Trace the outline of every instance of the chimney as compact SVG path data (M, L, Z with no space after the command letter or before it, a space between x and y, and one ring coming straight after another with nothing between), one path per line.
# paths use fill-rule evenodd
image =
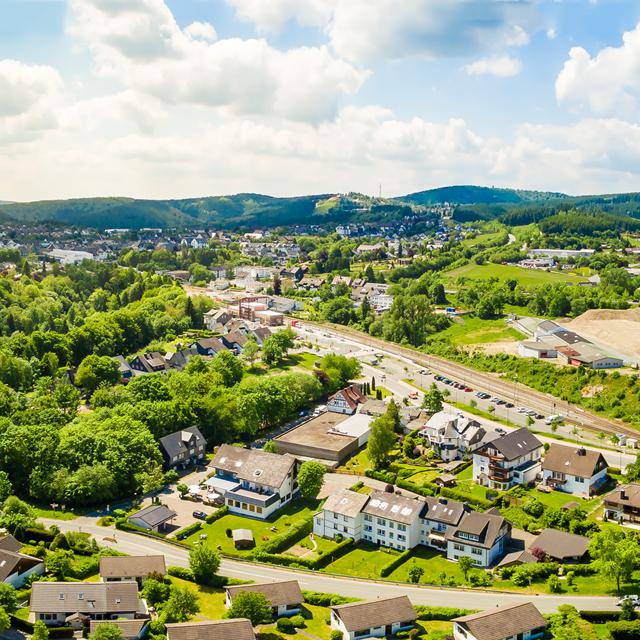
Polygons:
M439 500L438 498L439 503L444 505L448 504L448 500L445 498L440 497Z
M583 447L582 447L577 450L577 455L581 456L585 456L586 454L586 449Z
M625 488L621 488L620 491L620 499L623 500L627 500L628 498L627 499Z

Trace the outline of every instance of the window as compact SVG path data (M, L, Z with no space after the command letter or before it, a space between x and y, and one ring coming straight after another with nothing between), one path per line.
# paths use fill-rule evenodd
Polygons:
M388 537L391 539L395 538L394 537L394 533L393 532L389 532Z
M381 536L385 536L385 530L383 529L378 529L377 532L377 534Z
M475 555L482 555L482 550L474 547L471 548L471 553Z
M397 539L401 541L405 541L406 540L406 536L402 534L398 534L397 537Z
M364 520L368 522L372 522L372 516L368 514L365 514L364 516Z
M320 525L322 523L322 519L320 518L316 518L316 524Z
M465 549L464 545L462 545L458 543L454 543L454 549L458 551L464 551Z
M397 528L401 531L406 531L406 525L402 524L398 524Z
M263 508L259 506L256 507L256 512L260 514L262 514L263 510Z
M389 527L389 528L393 529L394 527L394 522L390 521L388 525Z
M381 518L377 518L377 524L383 526L386 524L386 520Z
M364 528L365 531L370 532L372 531L372 526L370 525L365 525Z
M578 483L584 483L585 481L585 479L581 477L575 477L575 482Z

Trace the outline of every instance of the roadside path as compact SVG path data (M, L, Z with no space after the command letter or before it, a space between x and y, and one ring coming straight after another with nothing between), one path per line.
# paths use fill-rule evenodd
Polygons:
M610 597L565 595L529 595L472 590L454 590L358 579L251 563L237 560L222 559L220 573L230 577L261 582L297 579L303 589L336 594L363 599L406 594L414 604L437 606L451 606L477 610L490 608L500 604L532 601L544 613L553 613L561 604L573 604L577 609L592 610L616 610L616 598ZM80 517L71 521L44 519L40 520L47 525L56 525L63 531L81 530L94 536L99 545L109 547L130 555L164 555L168 565L188 567L188 551L158 539L147 538L133 533L98 526L92 518Z

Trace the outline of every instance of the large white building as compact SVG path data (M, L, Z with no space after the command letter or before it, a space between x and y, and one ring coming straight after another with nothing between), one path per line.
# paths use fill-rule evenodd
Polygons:
M481 444L486 433L485 429L475 420L463 416L441 411L431 417L424 428L420 431L420 435L428 439L431 446L443 461L447 462L458 459Z
M590 497L606 482L608 465L603 455L598 451L582 448L572 447L553 443L548 450L542 463L543 483L556 490L582 497Z
M503 554L511 533L511 525L496 512L481 513L471 511L462 503L441 498L413 498L387 492L375 491L367 496L347 489L328 497L321 511L314 515L314 534L326 538L349 538L403 551L421 545L429 546L445 553L448 559L457 560L463 555L469 556L477 566L484 567L490 566Z

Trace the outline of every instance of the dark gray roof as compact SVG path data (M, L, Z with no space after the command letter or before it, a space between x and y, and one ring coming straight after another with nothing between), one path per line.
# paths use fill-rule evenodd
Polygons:
M535 450L543 446L539 439L535 435L525 428L521 428L492 441L488 444L482 447L481 453L489 449L495 449L507 460L514 460Z
M464 542L465 544L477 546L488 549L492 548L498 538L503 527L507 522L503 517L497 514L488 512L484 513L472 511L465 514L457 528L448 530L446 534L447 539ZM470 540L461 536L460 533L464 533L479 537L478 540Z
M446 499L431 497L424 497L426 504L421 514L421 518L440 522L455 526L459 523L466 510L464 503Z
M561 341L568 345L572 345L580 343L590 343L590 341L584 338L578 334L572 331L566 330L562 330L554 332L553 337L554 341L556 339Z
M170 460L175 456L183 456L188 453L189 449L193 446L197 447L202 446L206 446L206 441L200 431L195 425L160 438L160 444L166 453Z
M581 557L585 555L589 547L590 538L557 530L551 528L547 528L540 533L533 541L529 547L529 550L536 549L541 549L544 553L552 558L559 560L563 560L567 558Z
M11 534L4 534L0 539L0 549L2 549L15 552L19 552L22 548L23 545Z
M157 526L173 518L177 515L176 512L170 509L165 505L151 505L129 516L128 519L133 519L133 518L141 520L151 527Z

